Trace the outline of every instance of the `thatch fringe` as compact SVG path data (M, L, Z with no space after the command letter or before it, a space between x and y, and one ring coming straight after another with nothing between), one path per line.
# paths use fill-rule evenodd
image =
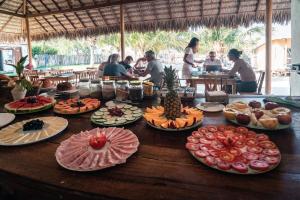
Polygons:
M186 30L190 27L192 28L202 26L211 28L216 27L227 27L234 28L241 25L247 27L254 23L258 23L260 22L264 23L265 19L265 12L260 12L256 13L247 13L235 15L222 15L214 17L210 16L199 17L191 18L180 18L168 20L151 21L147 21L135 23L125 24L126 32L131 32L135 31L140 32L144 32L160 30L169 30L173 31ZM92 36L96 36L102 34L106 34L119 32L119 24L114 25L116 26L101 27L82 29L71 31L50 32L41 34L32 34L32 40L46 40L51 38L64 37L72 39L76 38ZM282 24L290 22L291 15L289 10L284 10L278 11L273 11L273 22ZM8 34L0 33L0 41L14 41L24 39L24 35Z

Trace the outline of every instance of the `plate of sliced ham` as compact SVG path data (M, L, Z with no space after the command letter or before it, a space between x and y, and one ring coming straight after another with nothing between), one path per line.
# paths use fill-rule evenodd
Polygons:
M67 169L74 171L94 171L99 170L110 167L120 164L125 163L128 158L137 151L139 145L139 141L136 135L131 131L127 129L114 127L107 128L97 128L87 131L83 131L77 134L72 135L71 137L61 143L57 149L55 155L58 164Z

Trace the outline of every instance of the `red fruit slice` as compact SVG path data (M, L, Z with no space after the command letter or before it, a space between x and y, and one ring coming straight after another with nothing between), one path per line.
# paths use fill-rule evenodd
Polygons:
M226 151L223 151L219 153L219 158L224 161L227 162L232 162L235 158L236 157L232 154Z
M254 160L250 161L250 165L249 163L250 168L261 171L264 171L268 169L269 168L269 164L265 161L261 160Z
M236 132L242 134L247 134L248 130L246 127L238 127L237 129L236 127Z
M211 132L208 132L204 133L205 138L209 140L214 140L215 138L214 134Z
M188 142L196 144L199 143L199 140L192 136L188 136L190 137L187 137L187 140Z
M257 146L248 146L247 149L247 151L253 153L258 154L262 152L263 150L261 147Z
M226 125L221 125L217 126L218 131L224 132L226 127Z
M263 141L259 142L259 146L265 149L273 149L277 146L272 142L267 140L268 141Z
M212 166L216 164L216 159L215 158L211 156L207 156L205 159L205 163L210 166Z
M202 127L197 130L201 133L205 133L208 132L207 128Z
M257 134L256 136L257 140L261 141L268 140L269 140L269 137L267 135L263 134Z
M213 133L219 130L217 128L216 126L208 126L206 127L208 131Z
M216 150L223 150L225 148L223 144L220 142L216 140L214 140L213 142L212 140L211 147L214 148Z
M217 151L213 149L209 149L208 152L211 156L215 157L215 158L219 156L218 151Z
M205 144L210 144L211 142L211 141L204 138L202 138L198 141L200 141L200 143Z
M257 160L259 157L257 154L249 152L245 152L244 154L243 152L243 157L247 159L248 160Z
M280 154L279 150L277 149L265 149L264 151L263 149L263 154L270 156L276 156Z
M241 162L236 162L231 165L233 169L241 173L246 173L248 170L248 166L245 164Z
M240 156L241 154L241 152L239 148L234 147L229 149L229 153L230 153L235 156Z
M197 131L193 131L192 134L192 136L199 139L199 138L203 137L203 134Z
M279 158L278 157L270 156L266 156L264 159L268 164L273 165L277 164L279 162Z
M231 164L228 163L223 161L219 161L218 163L217 161L217 167L222 170L229 170L231 168Z
M246 142L247 146L257 146L257 144L256 139L252 138L248 138L250 139L246 139Z
M202 150L198 150L194 152L195 156L201 158L203 158L209 155L210 154L206 151Z
M197 151L199 149L199 145L192 143L186 143L185 147L190 150L193 151Z
M256 133L253 131L248 131L247 136L247 138L256 138Z
M243 140L239 140L235 142L234 145L235 147L242 148L246 145L245 144Z
M225 127L225 130L229 130L235 132L236 128L234 126L228 125Z

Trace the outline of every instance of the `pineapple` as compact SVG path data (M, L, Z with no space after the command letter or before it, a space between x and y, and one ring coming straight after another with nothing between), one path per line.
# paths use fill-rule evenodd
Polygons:
M176 81L176 72L174 68L173 70L171 65L169 68L167 67L164 68L164 73L165 71L164 78L164 82L167 86L168 92L166 95L164 102L164 107L165 115L168 119L175 120L175 119L180 117L181 115L181 100L177 93L174 89L174 85Z

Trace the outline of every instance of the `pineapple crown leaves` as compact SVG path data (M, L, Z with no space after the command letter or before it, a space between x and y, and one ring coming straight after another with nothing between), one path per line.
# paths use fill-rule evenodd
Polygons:
M170 91L174 90L174 86L177 74L176 76L176 69L173 69L171 65L170 67L165 66L164 71L164 80L167 86L168 90L170 90Z

